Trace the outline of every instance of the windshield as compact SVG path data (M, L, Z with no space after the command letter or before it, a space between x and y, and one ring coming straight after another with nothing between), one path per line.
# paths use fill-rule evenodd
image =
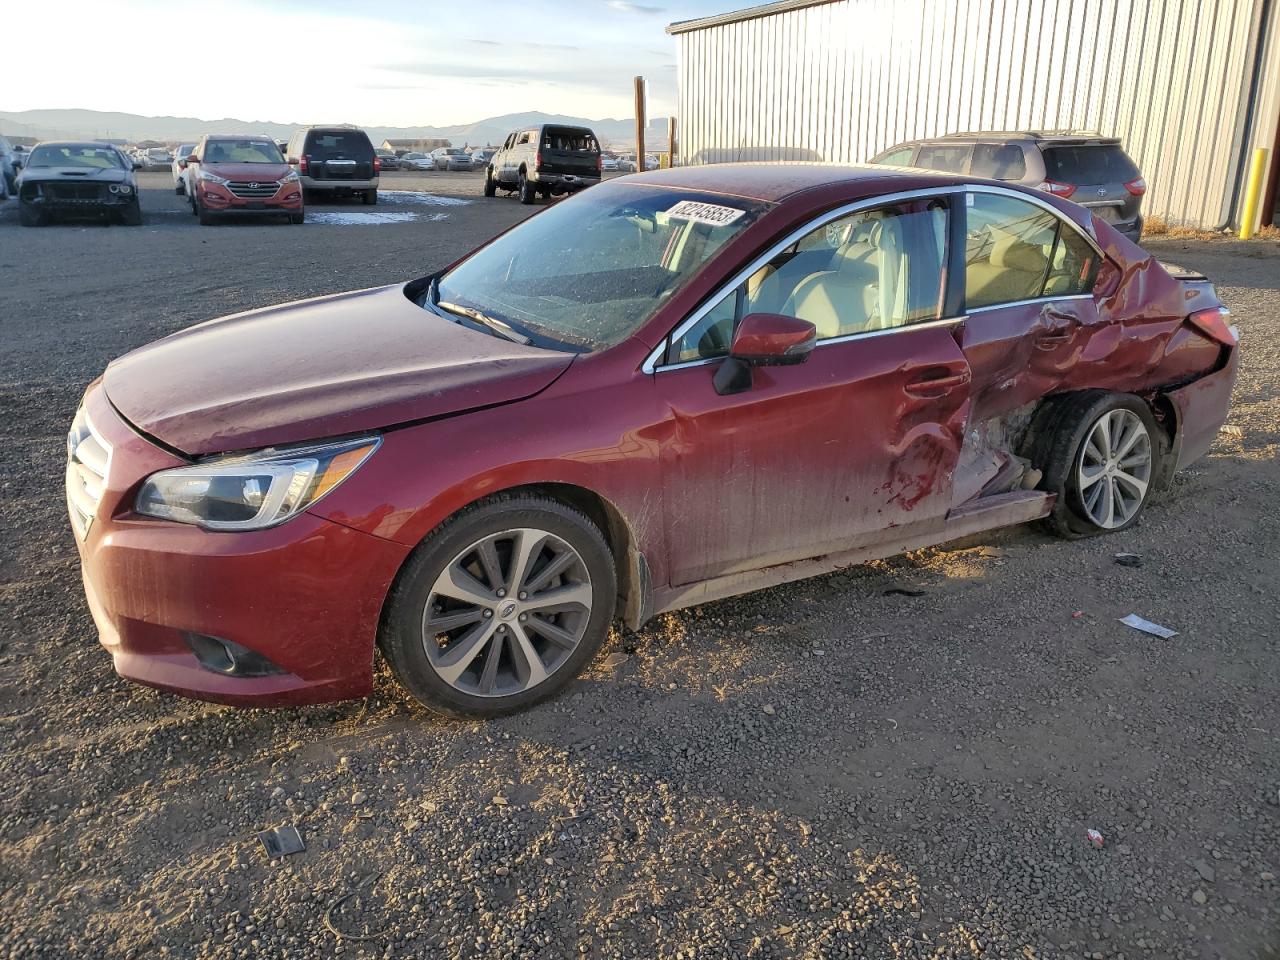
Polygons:
M578 350L598 350L619 342L635 331L723 246L772 206L760 201L618 182L605 183L544 210L489 244L439 279L437 301L479 311L538 341Z
M39 145L32 152L26 166L30 168L49 167L71 167L99 169L121 168L123 164L121 156L114 147L85 144L72 144L70 145Z
M285 163L278 148L272 141L233 140L207 141L205 146L203 162L211 164L232 163L282 164Z

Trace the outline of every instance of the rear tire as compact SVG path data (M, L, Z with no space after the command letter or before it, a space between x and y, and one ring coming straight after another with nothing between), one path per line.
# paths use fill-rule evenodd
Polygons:
M127 226L138 226L142 225L143 219L139 201L135 198L132 204L121 213L121 219L123 224Z
M517 189L520 203L526 205L534 204L536 196L534 183L530 182L523 171L518 175Z
M524 709L559 692L582 671L608 636L616 600L616 576L612 554L599 529L580 511L540 496L500 495L460 512L428 536L408 560L393 589L379 633L379 644L393 672L409 693L433 711L452 717L494 717Z
M1145 401L1133 395L1094 390L1063 398L1041 412L1032 426L1033 449L1029 451L1034 463L1044 471L1039 488L1057 495L1055 506L1044 522L1053 533L1068 540L1125 530L1138 522L1160 470L1168 442Z
M497 188L496 182L493 178L491 169L486 168L483 189L483 193L485 197L491 198L496 196Z
M363 191L362 199L365 205L376 205L377 201L377 189Z

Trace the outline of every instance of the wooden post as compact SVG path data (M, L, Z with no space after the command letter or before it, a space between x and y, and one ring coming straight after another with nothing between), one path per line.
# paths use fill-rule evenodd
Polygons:
M636 172L643 172L645 168L645 131L647 122L644 86L644 78L640 76L635 76L634 81L636 135Z
M668 144L670 161L669 162L672 167L677 166L677 125L675 116L668 117Z

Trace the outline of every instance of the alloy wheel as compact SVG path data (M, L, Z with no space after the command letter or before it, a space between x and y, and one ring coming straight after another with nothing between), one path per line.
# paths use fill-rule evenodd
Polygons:
M591 616L592 588L587 567L579 553L566 541L542 529L519 528L487 536L463 549L444 567L432 586L422 618L422 642L431 667L450 686L469 695L491 697L516 695L541 683L562 666L582 640Z
M1143 419L1131 410L1119 408L1104 413L1089 431L1083 444L1077 468L1077 486L1087 515L1099 528L1112 529L1122 527L1132 519L1141 507L1150 484L1153 462L1151 438Z

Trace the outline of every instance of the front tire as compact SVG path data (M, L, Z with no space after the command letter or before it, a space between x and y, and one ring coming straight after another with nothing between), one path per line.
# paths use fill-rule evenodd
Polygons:
M1063 399L1045 415L1038 462L1044 464L1041 488L1058 496L1053 510L1046 522L1053 533L1068 539L1118 532L1137 524L1156 478L1160 476L1161 460L1165 453L1165 439L1148 405L1135 395L1089 391Z
M289 214L289 222L295 225L299 225L305 223L305 209Z
M518 190L520 204L529 205L535 203L536 191L534 184L527 177L525 173L521 171L518 178Z
M45 215L43 211L34 208L29 204L20 202L19 207L19 220L22 226L35 227L43 226L46 221Z
M581 511L539 496L499 496L463 511L436 530L417 548L396 582L380 632L379 644L395 675L408 692L433 711L453 717L493 717L524 709L557 693L583 670L607 637L616 601L616 576L612 554L599 529Z
M491 198L496 196L497 189L497 185L492 175L492 171L486 168L483 190L484 197Z
M140 226L143 222L140 202L135 198L132 204L121 213L121 217L122 223L126 226Z

